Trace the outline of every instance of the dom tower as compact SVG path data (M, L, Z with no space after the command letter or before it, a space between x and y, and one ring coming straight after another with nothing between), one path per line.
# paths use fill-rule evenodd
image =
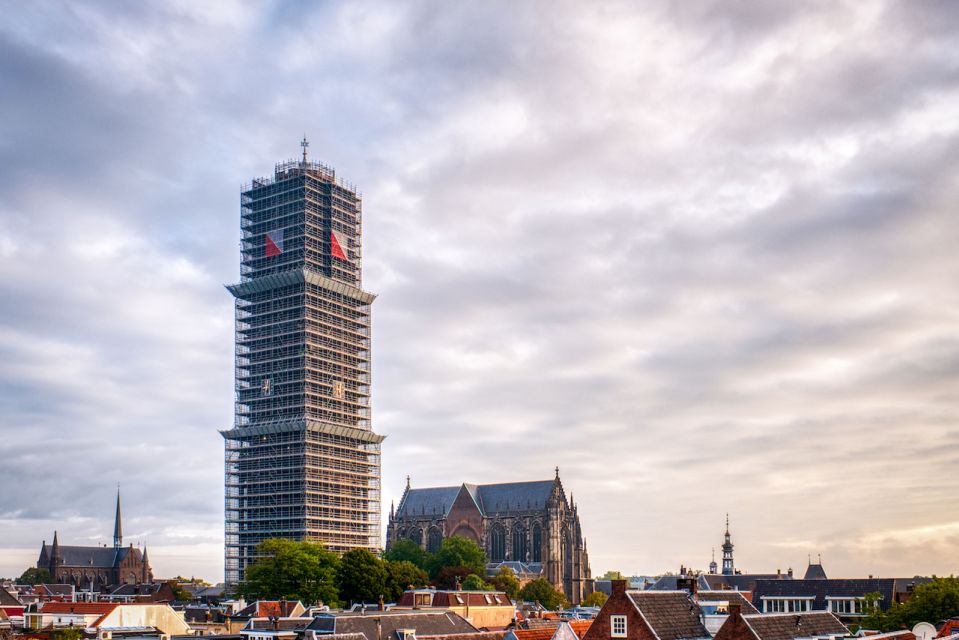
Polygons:
M385 437L372 432L370 410L370 313L374 295L361 289L361 197L354 187L337 178L333 168L308 160L304 138L302 159L276 164L272 178L255 179L241 191L241 282L227 287L235 298L235 422L232 428L221 432L225 440L225 579L231 585L243 580L246 567L257 558L257 543L273 537L322 542L333 551L380 547L380 444Z

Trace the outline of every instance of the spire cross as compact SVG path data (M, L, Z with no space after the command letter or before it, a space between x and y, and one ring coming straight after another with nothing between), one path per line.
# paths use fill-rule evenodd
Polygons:
M307 161L307 150L309 143L306 138L305 133L303 139L300 143L300 145L303 149L303 163L305 164Z

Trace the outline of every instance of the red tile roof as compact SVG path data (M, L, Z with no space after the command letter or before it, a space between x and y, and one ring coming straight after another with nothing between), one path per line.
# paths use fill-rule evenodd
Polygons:
M578 638L582 639L593 623L593 620L573 620L569 622L570 626Z
M557 627L541 627L533 629L515 629L513 632L517 639L518 640L550 640L556 632Z
M86 603L82 602L76 603L49 602L42 605L41 613L70 614L84 615L89 614L105 615L113 611L120 604L114 603Z

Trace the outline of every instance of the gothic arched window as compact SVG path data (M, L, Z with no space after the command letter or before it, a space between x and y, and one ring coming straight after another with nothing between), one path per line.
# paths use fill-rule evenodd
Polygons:
M512 559L522 562L529 562L527 533L522 525L516 525L512 532Z
M537 523L532 526L532 562L542 562L542 527Z
M427 551L434 553L439 550L442 540L442 535L440 531L436 526L429 529L427 537Z
M416 543L418 545L422 547L423 543L423 537L422 530L419 528L415 527L410 530L409 535L409 539Z
M490 529L489 540L489 556L491 561L496 562L505 561L506 539L505 531L502 525L496 524Z

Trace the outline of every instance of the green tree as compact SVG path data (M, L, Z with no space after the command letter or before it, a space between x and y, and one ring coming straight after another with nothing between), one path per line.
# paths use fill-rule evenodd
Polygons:
M505 592L510 598L515 600L518 596L520 589L520 582L512 570L507 565L501 565L496 575L491 578L490 582L497 590Z
M337 572L337 584L340 598L345 602L377 602L380 597L386 597L388 575L385 563L367 549L359 548L348 551L342 556Z
M487 562L486 554L478 544L471 540L460 536L451 536L444 539L436 553L430 559L430 571L431 577L437 578L442 568L459 567L466 567L470 569L469 573L473 573L484 576Z
M583 606L596 607L602 607L609 597L604 592L598 591L594 591L587 596L583 601Z
M391 545L390 549L385 552L384 559L388 561L395 562L408 561L425 571L429 570L430 562L430 554L424 550L417 544L411 540L407 539L399 539Z
M470 574L475 573L473 568L464 566L454 566L450 567L445 567L441 568L433 582L438 588L445 589L454 589L464 581Z
M246 568L246 580L237 587L237 592L248 600L261 599L282 599L299 600L308 605L316 603L335 605L339 599L336 585L337 569L339 562L338 556L320 544L309 542L275 538L265 540L258 545L258 552L264 555Z
M496 590L494 586L488 583L479 576L475 574L470 574L462 581L461 585L463 590L472 591L491 591Z
M46 569L32 567L25 570L18 579L16 583L26 585L47 584L52 582L52 577L49 571Z
M549 581L543 578L538 578L526 584L520 591L519 596L521 600L529 602L538 602L544 607L549 610L554 610L562 606L566 606L567 602L565 595L561 592L555 589Z
M621 572L613 570L609 570L596 580L626 580L625 576Z
M50 635L51 640L81 640L84 636L83 627L64 627L53 631Z
M428 574L421 568L408 560L400 561L387 561L386 566L388 577L387 583L388 599L392 602L396 602L409 587L418 588L426 586L429 580Z
M865 629L874 629L882 631L892 631L904 628L911 628L917 623L923 621L934 623L959 614L959 577L938 578L934 576L931 582L915 586L911 597L904 603L894 603L884 612L881 608L881 595L877 593L867 594L864 603L865 615L860 622L859 627Z

